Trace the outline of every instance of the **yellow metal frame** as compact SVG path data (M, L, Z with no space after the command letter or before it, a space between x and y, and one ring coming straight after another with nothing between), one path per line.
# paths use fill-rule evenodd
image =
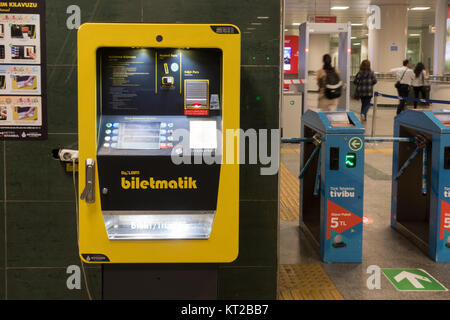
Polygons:
M223 54L222 67L222 103L223 153L225 153L226 129L238 130L240 125L240 34L216 34L209 25L155 24L97 24L89 23L81 26L78 32L78 100L79 150L79 195L85 186L85 162L87 158L97 159L97 49L104 47L216 48L221 49ZM79 250L81 259L87 263L94 263L84 259L80 254L104 254L109 258L111 263L199 263L232 262L237 258L239 245L239 163L221 165L217 210L209 240L164 240L112 241L108 239L101 209L97 167L96 175L95 202L90 204L79 199ZM237 140L234 148L235 158L239 158L239 141ZM161 42L155 41L158 34L164 38ZM225 154L221 159L226 159Z

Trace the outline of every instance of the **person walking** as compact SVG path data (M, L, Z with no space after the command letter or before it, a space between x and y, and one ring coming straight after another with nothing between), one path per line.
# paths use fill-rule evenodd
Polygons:
M355 75L354 83L356 87L356 94L361 100L361 111L360 116L361 122L365 122L367 119L367 113L370 107L370 103L373 95L373 88L377 81L374 72L370 69L370 60L363 60L360 65L360 69L356 76Z
M419 98L419 93L421 93L422 97L422 99L426 99L425 84L425 80L428 79L428 74L423 63L419 62L416 66L414 70L414 74L415 76L412 82L412 86L414 91L414 96L416 99ZM417 101L414 101L414 109L418 108L417 107Z
M395 86L397 90L399 97L408 97L410 87L415 76L413 71L410 67L410 63L408 59L403 60L403 67L391 69L390 72L396 75L396 82ZM401 99L397 108L397 115L401 113L404 109L406 102L406 100Z
M331 57L328 53L323 56L323 68L317 71L317 84L319 88L318 108L323 111L332 111L337 109L338 105L339 97L341 93L342 86L342 82L339 76L339 70L333 67L331 63L332 61Z

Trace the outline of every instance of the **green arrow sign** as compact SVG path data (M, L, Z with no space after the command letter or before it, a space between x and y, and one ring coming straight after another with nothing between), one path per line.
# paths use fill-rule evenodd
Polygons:
M447 289L428 273L424 270L420 269L382 269L383 273L398 291L448 291Z
M362 147L363 143L360 137L354 137L350 139L349 144L349 148L353 151L359 151Z

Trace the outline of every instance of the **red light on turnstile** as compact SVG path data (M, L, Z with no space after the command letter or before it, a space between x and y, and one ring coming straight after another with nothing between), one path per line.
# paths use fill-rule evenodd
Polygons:
M194 103L193 106L195 108L197 108L201 106L199 103Z
M352 50L353 49L349 48L347 50L350 55L352 51Z
M305 48L305 52L308 53L309 52L309 48Z

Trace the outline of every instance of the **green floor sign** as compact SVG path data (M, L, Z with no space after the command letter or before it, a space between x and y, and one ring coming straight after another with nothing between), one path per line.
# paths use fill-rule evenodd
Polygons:
M421 269L382 269L383 273L398 291L448 291L447 289L429 274L425 271Z

